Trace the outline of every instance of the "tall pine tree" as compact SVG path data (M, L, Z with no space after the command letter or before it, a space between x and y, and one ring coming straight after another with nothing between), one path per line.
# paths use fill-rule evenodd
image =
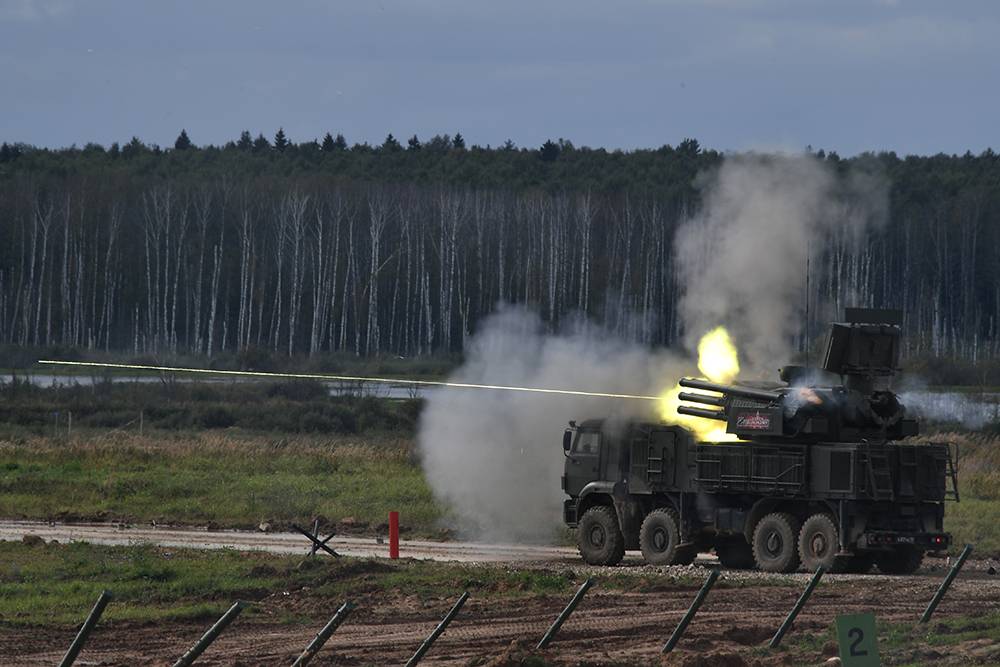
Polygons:
M401 145L390 132L384 141L381 148L383 152L397 152L401 150Z
M274 139L274 148L280 152L282 152L288 147L289 143L283 131L283 128L279 127Z
M551 140L547 140L541 147L539 150L539 155L542 161L550 162L556 160L560 153L560 146Z
M187 134L185 129L182 129L179 135L175 141L174 146L175 150L186 150L192 148L193 145Z
M253 147L253 140L249 131L244 129L241 134L239 139L236 144L238 149L246 151L250 151Z
M253 143L253 152L257 153L264 152L270 149L270 144L264 135L260 133Z

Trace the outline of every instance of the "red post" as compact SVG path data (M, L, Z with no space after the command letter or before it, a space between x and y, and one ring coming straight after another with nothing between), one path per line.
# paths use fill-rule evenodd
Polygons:
M396 511L389 511L389 557L392 559L398 559L399 555L399 513Z

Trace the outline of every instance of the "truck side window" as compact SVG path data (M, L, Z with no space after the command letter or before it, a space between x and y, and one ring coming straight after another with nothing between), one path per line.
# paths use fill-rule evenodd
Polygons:
M573 452L579 454L597 454L598 452L600 434L596 432L580 432L576 440Z

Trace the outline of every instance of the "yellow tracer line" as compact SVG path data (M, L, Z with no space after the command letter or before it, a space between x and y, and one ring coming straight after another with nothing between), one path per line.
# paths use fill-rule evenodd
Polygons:
M545 388L537 388L424 380L332 375L220 370L128 364L49 360L39 360L40 364L83 367L108 368L170 372L260 377L276 377L302 379L349 381L426 386L435 386L455 388L481 389L597 397L658 401L661 397L640 395L607 393Z

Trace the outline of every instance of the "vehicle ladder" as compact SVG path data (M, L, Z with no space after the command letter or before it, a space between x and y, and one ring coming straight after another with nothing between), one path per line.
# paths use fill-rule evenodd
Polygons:
M869 495L875 500L892 500L894 496L893 485L893 479L888 452L884 449L874 450L869 443L864 449L866 456L867 482Z
M958 471L958 465L959 453L957 442L954 446L954 456L952 456L952 448L949 444L948 451L948 455L946 467L946 477L951 481L951 489L947 488L947 483L945 490L945 498L949 500L959 501L958 480L957 481Z

